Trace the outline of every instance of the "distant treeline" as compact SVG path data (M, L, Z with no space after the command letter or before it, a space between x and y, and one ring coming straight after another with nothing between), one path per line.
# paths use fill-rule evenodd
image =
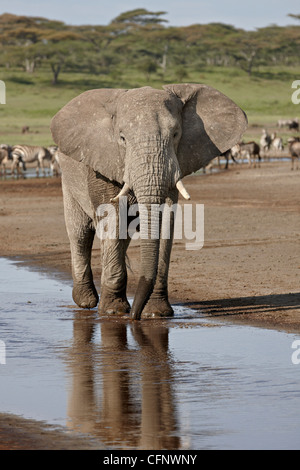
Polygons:
M248 31L223 23L195 24L184 27L171 27L166 25L167 21L163 17L167 12L151 12L143 8L123 13L111 21L110 25L88 25L72 26L60 21L55 21L40 17L18 16L6 13L0 16L0 66L12 69L20 68L31 74L39 67L50 71L53 84L57 83L61 71L68 72L80 71L119 76L124 68L132 68L143 72L146 76L157 73L163 76L171 69L180 82L186 78L189 70L200 71L206 66L239 67L251 75L253 69L259 65L295 66L300 64L300 28L298 24L282 27L273 25L252 31ZM299 20L300 16L291 14L295 21Z

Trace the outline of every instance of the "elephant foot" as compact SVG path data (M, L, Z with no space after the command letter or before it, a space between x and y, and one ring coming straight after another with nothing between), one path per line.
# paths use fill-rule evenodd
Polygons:
M90 309L95 307L98 303L99 297L95 287L93 283L86 283L84 284L74 283L72 294L74 302L81 308Z
M125 294L121 295L118 293L109 292L106 288L101 290L100 300L98 308L99 315L109 315L107 316L114 315L122 315L130 313L130 305Z
M174 311L168 300L169 299L163 298L150 298L144 309L142 313L142 318L154 318L173 317L174 315Z

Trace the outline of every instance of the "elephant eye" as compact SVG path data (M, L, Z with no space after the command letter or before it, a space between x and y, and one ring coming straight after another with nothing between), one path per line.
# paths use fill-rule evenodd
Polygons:
M124 133L120 133L119 140L120 138L120 142L123 146L124 145L126 144L126 140L124 135L122 134Z

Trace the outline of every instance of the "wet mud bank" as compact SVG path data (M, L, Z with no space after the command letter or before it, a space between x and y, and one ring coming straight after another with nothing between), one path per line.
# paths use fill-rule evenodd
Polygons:
M9 450L102 450L100 442L94 442L90 436L82 436L71 433L63 427L54 426L42 421L38 421L24 418L11 414L0 413L0 451Z

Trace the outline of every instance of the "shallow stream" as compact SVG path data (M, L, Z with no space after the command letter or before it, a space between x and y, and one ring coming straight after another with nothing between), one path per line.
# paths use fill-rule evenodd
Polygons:
M99 318L96 310L84 311L76 308L71 299L71 282L62 279L56 273L46 273L28 268L19 261L0 258L0 353L0 412L11 413L61 426L89 435L111 449L300 449L300 367L294 341L300 340L295 334L238 325L209 318L199 312L176 306L175 318L171 320L144 320L138 323L122 320Z

